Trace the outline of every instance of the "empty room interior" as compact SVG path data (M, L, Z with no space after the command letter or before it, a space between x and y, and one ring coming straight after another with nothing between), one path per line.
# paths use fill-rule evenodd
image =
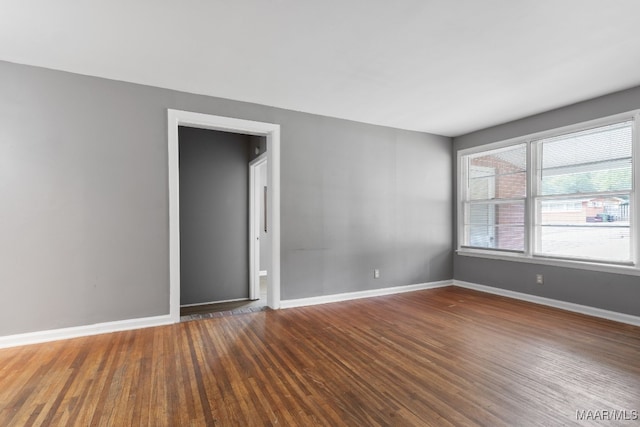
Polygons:
M3 1L0 19L0 425L211 426L289 425L418 426L638 425L640 406L640 93L640 3L636 1L345 1L95 2Z

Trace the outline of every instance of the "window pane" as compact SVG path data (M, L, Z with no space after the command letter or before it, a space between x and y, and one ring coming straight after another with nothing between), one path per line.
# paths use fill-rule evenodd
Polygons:
M489 226L472 225L468 227L468 239L467 246L475 247L490 248L495 248L495 227Z
M468 219L469 223L465 225L467 232L466 246L498 249L524 251L524 202L519 203L505 203L501 204L485 203L479 203L468 205L468 210L469 214Z
M469 224L482 225L501 225L510 224L524 225L524 202L518 202L516 203L503 203L499 204L487 203L474 203L469 206Z
M619 226L611 227L607 225L594 225L585 226L541 226L541 237L540 254L578 258L583 258L606 261L630 261L631 247L629 226Z
M524 249L524 226L511 226L497 227L474 225L468 226L468 246L471 247L518 251L522 252Z
M629 261L631 257L629 196L624 194L616 197L598 197L579 199L573 198L539 202L541 223L538 229L538 254L616 261ZM580 210L575 209L579 202Z
M519 198L525 197L526 189L526 145L522 144L514 147L486 152L469 157L468 176L469 200L481 200Z
M540 194L544 195L586 193L613 191L630 190L632 186L632 123L630 121L541 140L541 153L542 157Z

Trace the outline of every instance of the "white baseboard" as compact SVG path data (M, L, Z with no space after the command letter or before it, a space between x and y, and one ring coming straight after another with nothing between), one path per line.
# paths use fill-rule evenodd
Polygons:
M266 276L268 275L268 271L266 270L262 270L259 272L259 276Z
M592 316L606 319L637 326L640 326L640 317L598 308L568 302L549 298L532 295L514 291L457 280L453 280L453 285L461 287L521 300L548 306Z
M450 286L452 285L544 305L636 326L640 326L640 317L578 304L478 284L457 280L446 280L442 281L353 292L306 298L286 300L281 301L280 307L284 309L289 308L307 306L401 293ZM50 330L32 332L6 336L0 336L0 348L5 348L99 334L165 325L175 323L169 314L160 316L132 319Z
M89 325L25 333L0 337L0 348L5 348L31 344L48 342L52 341L100 334L128 330L165 325L174 323L169 314L160 316L132 319L100 323Z
M280 307L282 309L330 303L356 299L373 297L429 289L450 286L453 282L450 280L409 285L369 290L344 293L329 295L297 299L281 300Z

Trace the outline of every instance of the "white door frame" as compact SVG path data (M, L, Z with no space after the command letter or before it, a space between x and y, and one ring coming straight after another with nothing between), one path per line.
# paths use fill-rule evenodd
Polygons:
M180 322L180 242L179 199L179 148L178 127L182 126L261 136L265 136L267 141L267 159L269 167L267 173L267 185L269 189L267 202L270 221L271 260L267 267L269 274L267 278L267 305L274 310L280 308L280 125L178 110L168 109L168 167L169 201L169 277L170 281L169 298L169 309L171 321L175 323Z
M266 152L261 154L249 163L249 235L250 242L249 247L249 272L250 276L249 295L249 300L257 300L260 296L260 245L261 247L260 236L261 220L263 211L261 201L263 194L259 185L261 183L260 166L268 164Z

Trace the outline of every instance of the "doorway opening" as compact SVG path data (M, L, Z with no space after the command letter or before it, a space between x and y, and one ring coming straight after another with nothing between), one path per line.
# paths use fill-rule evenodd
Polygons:
M169 237L169 268L170 272L169 303L170 316L173 322L180 322L180 198L179 143L178 130L180 126L266 137L266 155L263 160L269 165L266 171L267 189L264 213L268 219L270 256L266 263L267 276L265 276L267 306L277 310L280 306L280 172L279 164L280 158L280 125L170 109L168 109L168 117L169 223L170 232ZM255 248L259 243L259 239L252 239L250 233L250 278L258 277L250 280L250 295L259 289L260 275L259 257L255 257ZM250 221L250 230L253 228L254 221Z

